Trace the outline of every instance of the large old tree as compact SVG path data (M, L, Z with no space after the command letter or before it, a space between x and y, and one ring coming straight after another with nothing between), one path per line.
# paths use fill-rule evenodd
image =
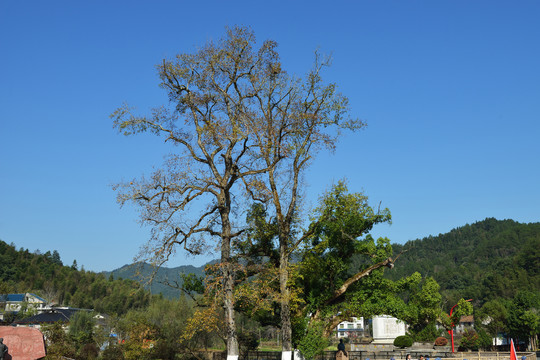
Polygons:
M316 53L314 66L304 79L291 78L278 67L274 68L274 74L263 83L262 92L256 95L260 113L264 118L266 128L256 136L255 143L259 151L257 157L268 170L254 177L246 186L253 200L269 204L269 215L275 219L279 252L279 257L275 260L278 270L280 293L280 310L282 335L283 359L289 359L292 348L291 303L290 271L289 264L291 255L310 233L309 231L298 237L293 224L298 220L303 178L310 164L319 150L323 149L332 151L343 130L357 130L365 126L363 122L349 117L348 99L339 93L335 84L324 84L321 74L329 64L329 59L323 59Z
M170 104L156 109L148 116L134 116L126 105L113 114L116 128L127 135L148 131L162 137L173 146L164 166L150 176L118 185L120 203L133 202L141 208L141 222L152 226L152 237L142 254L156 265L162 265L179 246L192 253L199 254L211 238L217 238L221 249L222 297L226 319L228 356L238 356L238 348L234 318L234 295L235 273L232 266L231 242L245 231L240 218L246 193L251 200L265 204L276 219L278 228L280 297L284 351L291 351L289 264L290 254L301 239L293 239L293 222L298 210L302 176L316 152L322 148L333 149L342 128L354 130L365 126L362 122L350 119L347 99L336 91L336 85L322 83L321 71L329 64L317 56L312 70L303 78L290 77L282 68L274 41L266 41L257 49L252 30L237 27L229 30L224 38L216 43L210 42L194 53L182 53L172 60L165 60L158 67L162 86L168 93Z
M154 109L149 117L133 115L127 106L119 108L113 115L115 127L126 135L144 132L151 132L164 138L172 147L164 166L148 177L118 185L120 203L132 202L139 206L141 221L152 227L152 237L142 252L144 258L158 265L164 264L179 246L191 253L198 254L206 248L211 238L218 238L221 251L222 297L226 320L228 356L238 357L238 346L234 316L234 301L233 297L234 275L231 265L231 240L242 233L242 229L235 227L233 211L235 194L240 193L240 180L267 170L265 166L261 167L252 154L258 152L254 139L266 121L258 112L255 95L260 91L258 83L273 76L277 60L274 41L265 41L259 49L254 49L255 41L253 33L245 28L229 29L224 38L217 43L210 42L196 52L180 54L173 60L165 60L158 67L162 87L167 91L170 105Z

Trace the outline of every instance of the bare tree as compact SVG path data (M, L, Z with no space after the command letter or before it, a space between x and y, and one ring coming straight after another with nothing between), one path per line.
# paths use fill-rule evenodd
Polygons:
M228 357L238 358L238 346L234 316L234 272L231 265L231 240L241 234L243 230L234 226L233 204L235 193L241 190L234 186L242 179L249 183L249 177L267 171L267 166L252 156L257 144L252 140L262 120L255 107L257 89L253 84L271 76L277 57L274 41L265 41L257 51L253 47L256 38L250 29L236 27L227 31L227 35L217 43L210 42L195 53L180 54L173 60L165 60L158 67L162 86L168 93L171 106L154 109L150 116L135 116L127 106L120 107L113 115L115 128L126 135L148 131L160 136L176 147L168 156L163 168L156 171L148 178L143 178L116 185L119 192L118 199L120 203L133 202L140 208L140 218L143 223L151 226L151 238L141 253L143 259L160 267L180 247L193 254L200 254L211 237L218 238L221 253L222 289L226 323Z
M253 199L270 202L273 206L278 228L279 250L279 273L283 359L289 359L292 351L292 334L290 309L291 291L289 281L289 263L291 254L305 238L310 237L310 231L305 232L300 238L295 238L294 229L294 221L298 214L299 200L302 190L301 181L311 161L320 149L333 150L343 129L355 131L365 126L363 122L349 117L348 99L337 92L335 84L324 84L321 75L322 70L329 65L329 58L323 60L317 53L313 68L304 79L291 79L277 67L265 87L265 92L255 94L260 112L265 117L266 127L262 133L256 133L256 148L260 151L258 155L268 169L263 175L255 177L252 183L258 186L254 188L247 184Z
M289 76L282 68L274 41L265 41L258 50L254 50L255 38L251 30L239 27L227 30L227 35L217 43L210 42L195 53L184 53L158 66L163 88L167 90L171 106L155 109L149 117L134 116L127 106L119 108L112 116L118 129L127 135L148 131L164 137L166 142L176 145L178 150L170 153L164 166L150 177L119 184L119 203L133 202L141 208L141 221L153 227L151 239L143 250L142 257L159 266L168 260L179 246L194 254L200 253L210 237L218 237L221 250L222 289L226 320L228 356L238 357L238 345L234 320L234 272L231 262L231 241L245 231L236 221L233 202L241 194L248 194L254 200L273 205L279 230L279 275L284 357L289 356L292 349L290 316L289 261L291 253L302 239L293 239L293 222L297 212L302 177L314 155L322 148L333 150L341 129L357 130L365 124L350 118L347 98L337 93L335 84L323 84L321 72L328 62L317 55L314 68L304 79Z

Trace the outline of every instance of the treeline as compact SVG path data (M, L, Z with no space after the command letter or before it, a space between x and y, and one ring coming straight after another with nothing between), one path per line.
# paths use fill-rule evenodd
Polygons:
M499 298L509 300L514 298L519 291L540 291L540 223L523 224L510 220L498 220L491 217L482 221L454 229L447 233L407 242L403 245L393 244L394 254L404 251L396 263L396 267L391 271L385 273L388 278L396 280L419 271L424 277L431 276L438 282L445 306L449 309L461 298L472 299L475 307L480 307L488 301Z
M77 268L76 262L71 266L64 266L57 251L42 253L38 251L33 253L26 249L17 250L13 244L8 244L0 240L0 294L32 292L46 299L49 303L80 308L86 308L113 315L125 314L128 310L146 307L149 303L151 294L135 281L126 279L115 280L111 277L107 278L103 275Z

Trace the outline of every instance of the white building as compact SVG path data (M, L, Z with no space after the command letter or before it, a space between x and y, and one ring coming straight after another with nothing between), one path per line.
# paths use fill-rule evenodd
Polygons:
M362 337L364 334L364 321L363 317L357 318L352 316L351 321L345 321L338 324L337 329L337 338L356 337Z
M24 293L20 294L10 294L0 295L0 320L3 320L5 313L18 313L22 308L25 303L28 309L31 309L39 313L45 309L47 305L46 300L34 294L30 293Z

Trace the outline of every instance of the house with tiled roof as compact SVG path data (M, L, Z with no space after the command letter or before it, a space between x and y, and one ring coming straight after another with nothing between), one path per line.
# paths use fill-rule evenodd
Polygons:
M455 330L456 333L463 333L466 329L470 329L474 328L474 317L473 315L469 315L467 316L463 316L461 317L458 325L456 325Z
M74 308L64 307L58 308L52 308L44 310L39 314L15 321L12 325L17 326L29 326L38 328L44 325L50 324L58 322L68 323L73 315L79 311L91 311L89 310Z
M4 320L4 313L18 313L26 303L27 307L39 312L47 307L47 301L39 296L35 294L29 293L22 293L18 294L4 294L0 295L0 320Z

